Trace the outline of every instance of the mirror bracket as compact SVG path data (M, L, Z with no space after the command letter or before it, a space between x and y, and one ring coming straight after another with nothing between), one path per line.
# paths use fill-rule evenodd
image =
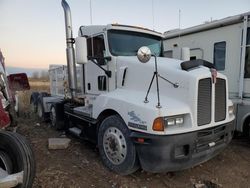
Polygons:
M88 59L97 66L104 71L106 75L110 78L111 78L112 74L112 72L103 68L103 67L96 62L98 58L99 59L103 59L107 58L111 60L111 57L110 56L102 58L97 57L99 58L96 57L88 56Z

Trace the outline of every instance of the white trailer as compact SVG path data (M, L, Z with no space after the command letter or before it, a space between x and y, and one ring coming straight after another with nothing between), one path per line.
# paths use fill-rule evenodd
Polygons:
M249 23L250 16L250 12L222 19L185 29L168 31L164 33L165 37L164 46L164 52L165 56L174 58L181 59L180 54L181 48L186 47L190 47L190 59L203 59L214 63L218 71L226 75L229 82L229 93L230 99L235 103L236 125L236 130L250 136L250 21Z
M222 151L232 139L234 114L233 113L233 104L228 96L227 78L221 73L211 75L211 69L214 73L213 64L200 60L204 66L199 66L194 70L190 70L189 62L166 58L162 57L162 45L163 35L154 31L142 28L115 24L99 26L80 26L77 38L73 38L72 31L70 10L68 4L63 0L61 1L65 11L67 52L67 69L68 77L63 90L58 81L65 77L56 73L59 68L50 70L53 87L51 87L52 95L38 94L32 96L33 103L43 112L39 115L50 117L52 125L59 129L64 129L82 138L95 141L98 146L102 160L105 166L114 171L121 174L128 174L134 172L140 167L147 171L155 172L174 171L188 168L208 160ZM58 91L65 91L70 95L60 95Z

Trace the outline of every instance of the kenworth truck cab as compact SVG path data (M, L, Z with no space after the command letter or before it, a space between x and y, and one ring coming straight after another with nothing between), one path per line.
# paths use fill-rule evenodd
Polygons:
M37 110L42 117L50 115L51 123L58 129L65 129L80 137L95 140L98 146L101 158L105 166L111 170L121 174L128 174L134 172L140 167L147 171L153 172L174 171L189 168L210 159L222 151L232 139L234 114L232 102L228 98L228 88L227 79L224 75L217 73L212 64L203 60L189 61L184 61L162 57L162 45L163 35L154 31L142 28L115 24L100 26L81 26L77 38L73 38L72 31L70 11L68 4L63 0L62 3L65 13L67 53L67 66L50 68L51 88L51 97L33 96L33 104L37 104ZM64 71L67 71L68 77L62 76Z

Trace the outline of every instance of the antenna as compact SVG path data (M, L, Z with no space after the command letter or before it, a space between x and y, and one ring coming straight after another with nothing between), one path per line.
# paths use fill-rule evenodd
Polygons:
M180 35L181 21L181 9L179 9L179 37L180 39Z
M93 36L91 36L91 52L92 58L95 54L94 53L94 43ZM90 0L89 9L90 7L90 25L92 25L92 0Z
M152 0L152 19L153 31L154 29L154 0Z
M92 0L90 0L90 5L89 3L90 8L89 6L90 10L90 25L92 25Z

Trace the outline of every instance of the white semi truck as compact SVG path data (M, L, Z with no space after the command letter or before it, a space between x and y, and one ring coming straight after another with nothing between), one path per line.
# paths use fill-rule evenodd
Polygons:
M250 137L250 20L250 12L245 13L210 22L189 28L178 30L173 30L165 33L164 50L165 55L169 57L179 59L180 58L180 49L184 47L190 47L190 59L203 59L213 63L216 67L218 71L226 75L228 79L229 91L229 96L235 105L236 125L236 130Z
M111 170L121 174L127 174L132 173L140 167L147 171L153 172L174 171L188 168L208 160L222 151L228 144L232 138L234 127L233 103L228 99L228 89L227 78L213 69L213 65L208 62L202 60L198 62L183 61L162 57L163 34L143 28L115 24L102 26L80 26L77 38L73 38L72 31L70 9L66 1L62 0L65 16L67 52L67 66L58 67L54 66L50 68L51 95L35 93L31 96L31 102L40 116L45 118L50 117L52 125L59 129L64 129L80 137L97 142L101 158L105 166Z

